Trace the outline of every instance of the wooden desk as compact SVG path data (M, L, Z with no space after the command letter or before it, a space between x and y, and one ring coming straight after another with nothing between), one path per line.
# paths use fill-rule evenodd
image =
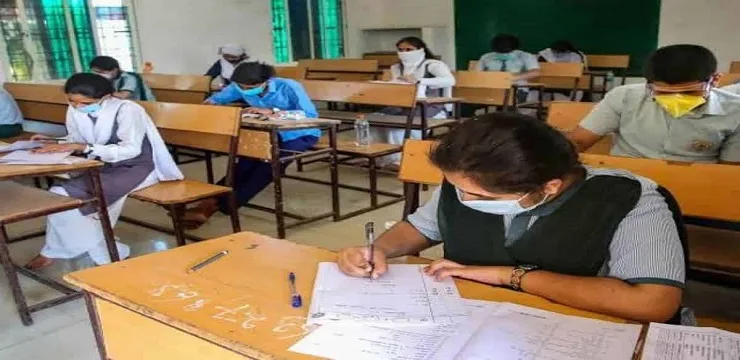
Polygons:
M304 325L310 301L318 262L336 260L336 254L326 250L274 239L252 233L240 233L118 263L68 274L64 279L84 290L101 359L125 360L130 359L241 359L245 356L251 359L310 359L314 358L286 350L308 332ZM557 305L534 296L463 280L455 280L463 297L496 301L507 301L567 314L621 322L621 320ZM289 271L297 275L297 289L304 299L304 306L299 309L291 308L287 279ZM190 266L222 250L231 251L227 256L193 274L185 273ZM409 259L410 262L422 262L424 259Z
M13 239L8 237L5 227L9 224L79 208L92 203L98 207L105 240L112 261L118 261L119 257L111 225L99 175L103 162L81 159L78 163L66 165L45 165L41 166L11 165L0 164L0 226L0 262L10 285L17 308L23 324L27 326L33 323L31 313L64 303L80 297L81 293L51 278L31 271L15 264L10 257L9 244L15 242L43 235L43 233L36 233ZM94 194L92 199L84 201L62 196L43 190L14 183L9 180L27 177L49 176L73 171L85 171L89 174ZM17 277L19 273L61 292L63 296L28 306Z
M275 214L278 238L285 238L287 229L331 217L334 221L338 221L340 211L337 160L337 128L341 122L337 120L318 118L309 118L302 120L262 120L251 118L242 118L237 156L252 158L270 162L272 167L275 204L274 209L254 204L248 204L249 207ZM286 212L284 208L284 202L282 190L282 179L286 177L283 170L290 162L307 158L314 160L327 160L330 164L330 182L316 180L310 182L331 185L332 208L330 212L308 216ZM328 129L329 141L329 147L299 152L280 149L280 131L307 129L311 128ZM286 225L285 219L287 217L298 221Z

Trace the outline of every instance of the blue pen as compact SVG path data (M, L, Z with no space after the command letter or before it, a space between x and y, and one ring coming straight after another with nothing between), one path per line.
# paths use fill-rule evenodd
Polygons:
M291 304L293 308L300 308L302 305L302 299L299 293L297 292L295 283L296 279L295 275L292 271L289 275L289 281L291 296Z

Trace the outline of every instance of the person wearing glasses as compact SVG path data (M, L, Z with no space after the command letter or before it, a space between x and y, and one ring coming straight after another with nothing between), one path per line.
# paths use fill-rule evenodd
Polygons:
M740 164L740 95L716 87L719 77L717 70L717 60L711 51L699 45L680 44L663 47L655 51L648 60L645 72L647 84L624 85L611 90L605 97L568 137L577 147L579 151L584 151L605 136L614 135L614 142L610 155L640 158L664 159L674 161L712 163L729 163Z

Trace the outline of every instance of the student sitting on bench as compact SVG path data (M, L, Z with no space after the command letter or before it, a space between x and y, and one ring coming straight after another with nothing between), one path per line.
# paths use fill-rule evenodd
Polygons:
M444 246L444 259L436 261L426 268L426 273L441 279L453 276L497 286L506 286L572 307L642 322L677 322L685 278L684 253L672 212L656 183L625 171L583 167L572 144L561 133L536 118L518 114L493 113L465 122L451 130L432 151L431 160L444 173L445 181L433 194L430 201L378 238L374 247L374 267L368 265L368 247L352 247L339 251L338 265L347 274L360 277L382 277L388 270L386 259L413 254L438 244Z
M90 63L91 72L95 73L104 77L112 82L115 89L114 96L123 99L142 101L156 101L151 89L145 84L142 78L139 74L132 72L127 72L122 70L118 61L112 57L106 56L97 56Z

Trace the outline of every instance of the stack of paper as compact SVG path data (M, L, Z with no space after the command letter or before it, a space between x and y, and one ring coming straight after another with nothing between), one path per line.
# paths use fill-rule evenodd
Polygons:
M41 154L32 152L28 150L17 150L1 157L0 158L0 165L4 164L7 165L44 165L67 164L75 163L74 158L69 158L72 152Z
M714 328L703 328L671 325L652 323L649 328L643 351L642 360L668 360L672 359L695 360L722 359L740 359L740 335Z
M17 141L12 144L8 145L0 145L0 153L13 151L20 150L28 150L38 148L43 146L43 144L39 142L33 141Z

